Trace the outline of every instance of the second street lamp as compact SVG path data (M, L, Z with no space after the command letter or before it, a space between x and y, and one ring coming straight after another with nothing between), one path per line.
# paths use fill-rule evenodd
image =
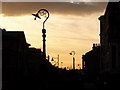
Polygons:
M73 55L73 70L75 70L75 59L74 54L75 56L75 51L72 51L68 54Z

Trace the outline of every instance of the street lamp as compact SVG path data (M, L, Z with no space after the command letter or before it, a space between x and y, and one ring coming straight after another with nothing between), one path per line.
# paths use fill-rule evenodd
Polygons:
M75 51L71 51L69 54L73 56L73 71L75 68L75 61L74 54L75 56Z
M59 53L57 57L52 57L52 60L50 61L54 61L54 59L57 59L58 61L56 62L59 69L59 66Z
M33 19L36 20L36 18L42 19L43 18L44 19L43 23L43 27L42 31L43 35L42 34L43 40L43 56L45 60L46 58L46 47L45 43L46 39L45 41L46 36L46 32L45 25L46 20L49 18L49 12L45 9L41 9L35 14L31 14L36 17Z

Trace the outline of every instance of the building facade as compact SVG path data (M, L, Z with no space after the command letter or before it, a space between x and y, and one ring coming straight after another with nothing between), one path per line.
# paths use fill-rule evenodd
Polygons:
M37 90L46 86L46 83L44 83L50 81L48 80L53 80L54 77L52 77L56 75L52 74L55 72L55 68L52 65L46 58L46 61L43 57L43 53L41 50L41 49L32 48L28 47L31 45L26 42L26 40L25 35L23 31L6 31L5 29L1 29L2 33L2 90L21 90L23 89L28 90L26 89L33 90ZM50 76L51 75L53 76Z
M101 52L100 65L101 67L101 73L105 72L109 72L116 73L120 72L120 23L119 25L120 19L120 2L109 2L106 8L105 14L101 16L100 15L99 21L100 19L100 36Z
M92 50L86 53L84 53L86 54L82 56L82 68L84 72L88 75L92 75L95 76L99 75L100 67L100 45L98 44L93 44Z

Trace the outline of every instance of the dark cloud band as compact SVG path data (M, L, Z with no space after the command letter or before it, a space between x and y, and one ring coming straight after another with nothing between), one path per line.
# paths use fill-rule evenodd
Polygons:
M107 3L103 2L85 2L87 3L83 2L76 3L60 2L3 2L2 5L2 13L6 16L14 16L27 15L31 15L31 13L35 13L36 12L40 9L43 8L47 9L50 13L62 15L80 15L82 16L89 15L89 14L103 11L105 8Z
M120 0L1 0L4 2L108 2L109 1L114 2L118 2Z

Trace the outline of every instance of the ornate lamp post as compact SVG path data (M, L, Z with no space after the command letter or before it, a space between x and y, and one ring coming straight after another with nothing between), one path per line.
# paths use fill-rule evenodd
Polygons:
M73 71L75 68L75 61L74 54L75 56L75 51L72 51L68 54L73 55Z
M46 34L45 23L46 21L49 17L49 12L45 9L41 9L35 14L31 14L36 17L33 19L36 20L36 18L40 18L39 19L43 18L44 19L43 23L43 27L42 31L43 35L42 34L43 40L43 56L45 60L46 58L46 44L45 43L46 39L44 38L46 38Z

